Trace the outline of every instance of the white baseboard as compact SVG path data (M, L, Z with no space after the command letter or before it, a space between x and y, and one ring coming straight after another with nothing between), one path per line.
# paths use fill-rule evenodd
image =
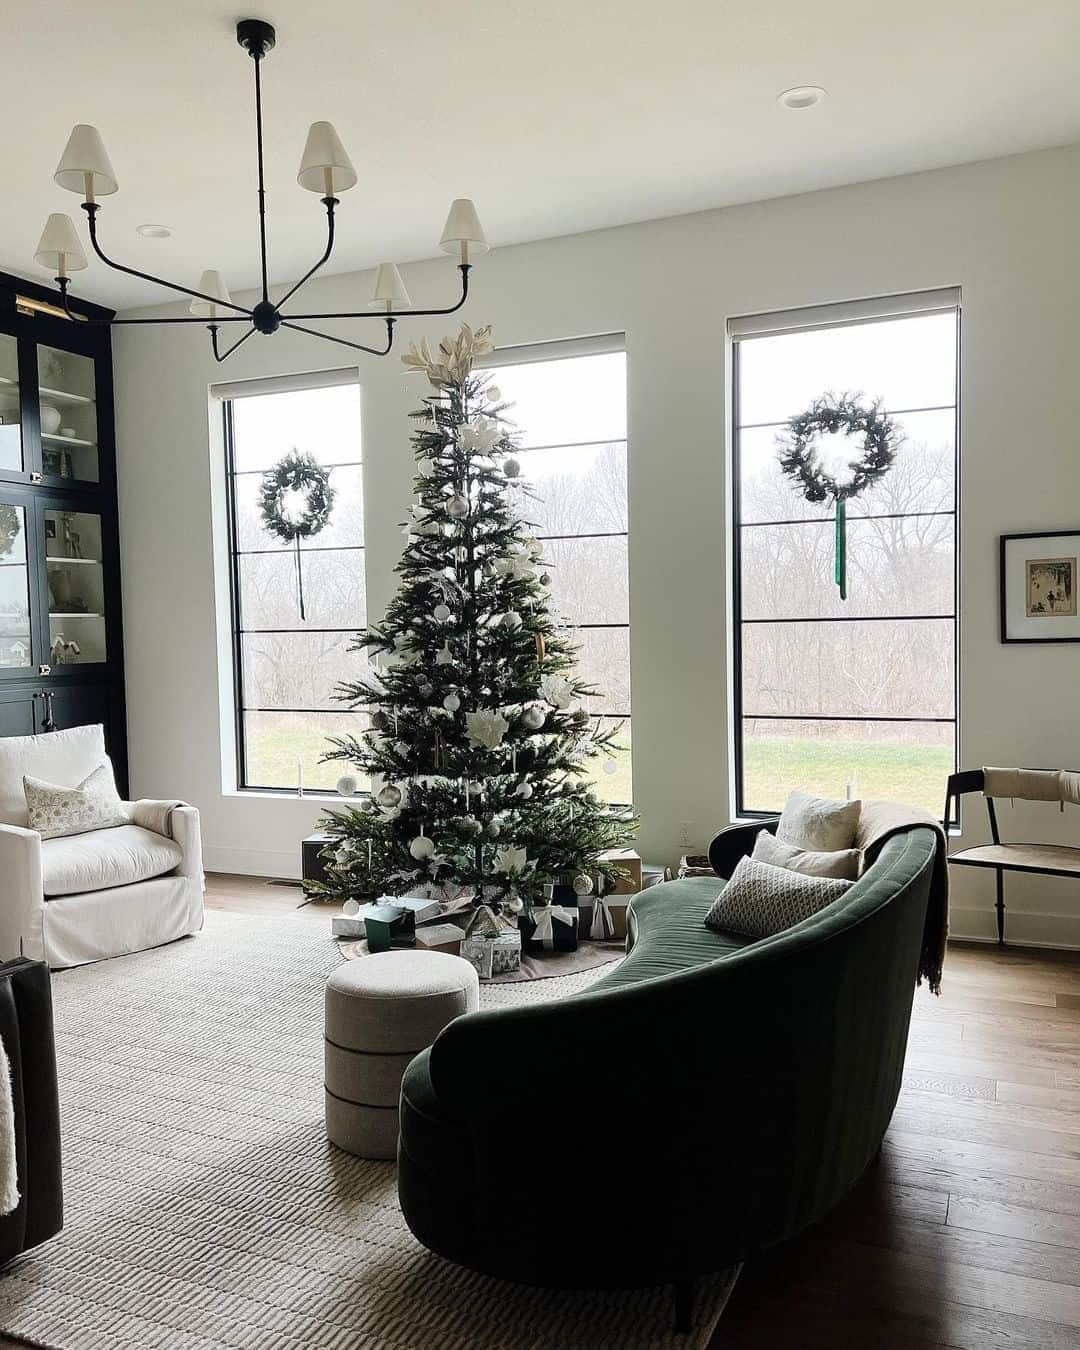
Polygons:
M299 845L288 851L254 850L250 849L221 847L204 844L203 857L205 870L218 873L299 880L301 875L301 861Z
M1080 950L1080 913L1066 914L1007 909L1005 917L1005 940L1008 945L1068 950ZM996 913L992 904L984 907L966 907L952 906L950 912L950 938L974 942L997 943Z

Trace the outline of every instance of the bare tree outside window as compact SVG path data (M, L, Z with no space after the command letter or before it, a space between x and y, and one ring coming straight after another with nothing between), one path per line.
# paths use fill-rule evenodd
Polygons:
M630 686L625 352L619 351L507 365L492 361L503 397L514 405L507 413L521 431L522 515L531 522L542 545L556 611L563 615L580 647L579 665L583 676L598 690L586 711L623 724L618 741L626 748L612 757L613 774L595 764L595 791L614 804L629 804L632 799L630 740Z
M339 680L355 678L357 655L347 653L352 635L367 624L359 387L354 384L242 397L226 403L229 493L234 560L233 614L237 661L239 787L245 789L296 790L301 772L306 790L333 790L341 767L319 763L329 736L354 732L367 721L364 713L343 711L332 695ZM266 530L259 514L258 501L262 473L293 449L312 454L328 470L336 495L330 522L318 535L301 542L306 618L300 618L294 554L291 547Z
M737 808L749 812L779 811L793 787L831 796L883 797L912 802L941 814L946 778L955 765L956 610L957 312L952 310L829 328L812 328L735 341L736 420L735 434L738 668L736 686ZM834 533L831 504L810 504L780 472L775 441L788 419L826 392L855 392L868 401L879 398L904 435L894 466L880 481L848 504L848 599L843 601L833 581Z

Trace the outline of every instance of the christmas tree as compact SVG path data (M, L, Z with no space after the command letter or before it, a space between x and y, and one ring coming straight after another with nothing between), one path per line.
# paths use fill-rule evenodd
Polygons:
M456 338L442 340L434 356L424 341L402 358L409 369L426 375L433 389L415 414L416 502L410 509L404 553L397 568L401 583L381 622L359 634L351 649L369 654L364 676L340 686L338 697L355 709L371 711L369 731L335 739L325 758L350 763L371 779L372 795L361 807L330 812L322 825L333 837L326 885L309 885L309 893L349 898L458 888L512 913L542 897L544 884L585 873L615 880L619 869L601 855L628 842L637 828L632 818L614 814L589 787L589 762L613 747L619 728L606 727L583 707L597 692L575 677L575 649L549 610L549 575L542 570L542 550L519 514L529 495L499 393L488 374L472 371L475 359L493 350L488 330L463 327Z

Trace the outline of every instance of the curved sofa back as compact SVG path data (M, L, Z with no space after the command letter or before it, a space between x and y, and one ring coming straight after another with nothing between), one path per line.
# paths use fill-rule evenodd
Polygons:
M603 985L559 1002L485 1011L458 1019L440 1034L429 1055L430 1079L441 1110L472 1133L480 1146L498 1149L513 1141L531 1157L549 1157L553 1180L568 1146L578 1156L586 1143L617 1175L633 1175L633 1194L614 1221L609 1208L598 1233L631 1273L646 1259L657 1280L670 1271L712 1270L791 1235L827 1211L859 1177L879 1145L898 1095L936 841L930 829L914 828L894 836L841 902L782 934L675 973L605 989Z

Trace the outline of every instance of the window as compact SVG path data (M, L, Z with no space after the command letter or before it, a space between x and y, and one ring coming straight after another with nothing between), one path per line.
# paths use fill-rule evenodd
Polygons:
M942 813L946 779L956 762L956 512L959 297L955 291L732 321L733 355L735 799L737 813L776 812L794 787L824 795L893 798ZM843 602L833 581L834 531L832 503L810 504L779 470L776 441L786 421L827 391L879 398L904 435L891 471L847 505L848 599Z
M301 778L305 789L331 790L343 770L337 763L319 764L328 737L366 730L366 714L344 710L332 697L338 681L356 678L365 658L348 650L352 637L366 622L360 399L355 373L344 372L338 380L332 372L321 387L296 387L293 381L258 381L249 386L219 387L225 394L224 410L237 731L238 788L296 791ZM313 455L328 470L336 496L328 525L299 548L306 618L300 619L296 550L265 529L258 507L262 473L294 449Z
M593 761L596 791L613 804L629 804L632 798L630 742L630 681L626 400L626 360L621 337L552 344L499 352L492 361L503 397L514 405L507 413L521 431L523 483L531 494L522 501L522 511L544 548L545 565L550 574L553 610L564 618L579 645L580 676L599 692L585 705L592 715L623 724L617 741L625 748L611 756L606 773L601 760Z

